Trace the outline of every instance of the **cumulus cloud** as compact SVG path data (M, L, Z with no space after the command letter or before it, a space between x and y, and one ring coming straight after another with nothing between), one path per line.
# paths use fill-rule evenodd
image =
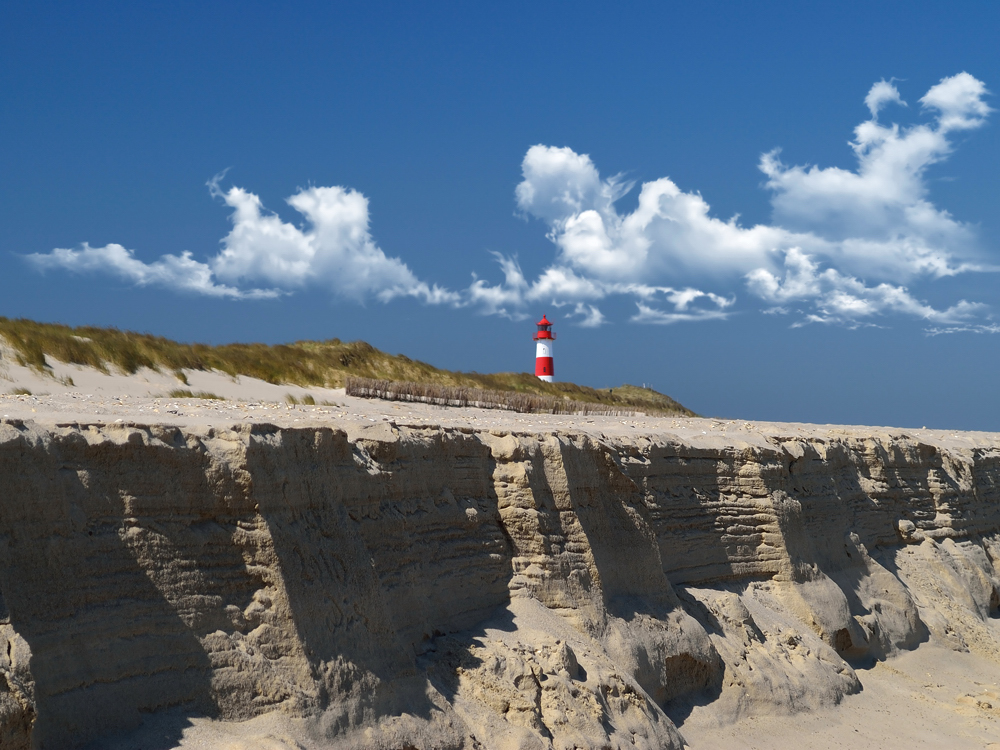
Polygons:
M746 230L734 221L725 222L710 216L708 203L698 194L682 192L668 177L646 183L641 187L636 211L626 215L619 214L614 204L631 185L616 176L603 181L589 156L577 154L570 149L538 145L529 148L522 165L523 180L516 189L517 207L526 214L542 219L549 225L548 235L558 250L557 263L609 282L639 282L653 273L662 278L692 270L711 273L720 268L743 267L747 270L767 261L768 250L785 236L782 229L760 225Z
M969 129L981 126L992 109L983 101L983 97L988 93L984 83L965 72L943 80L932 88L920 100L923 107L938 110L939 129L946 131Z
M929 201L926 171L951 153L953 133L980 127L989 113L984 84L965 72L936 83L919 101L930 121L904 127L878 121L887 106L907 106L894 82L875 82L864 101L872 117L856 126L852 146L856 168L785 165L776 150L763 154L759 163L772 204L772 222L750 226L713 216L708 203L699 193L684 191L667 176L641 184L635 211L620 213L615 203L634 186L619 174L603 179L591 158L566 147L536 145L527 150L515 196L520 213L543 221L555 250L554 261L530 282L513 258L500 258L505 280L495 286L477 278L470 291L472 300L491 312L509 313L541 300L591 304L615 294L636 296L636 322L662 323L725 318L733 313L733 289L740 286L770 305L794 301L807 309L804 320L850 323L896 312L939 323L958 322L986 312L986 307L963 301L939 311L917 300L902 283L917 283L967 272L997 270L982 258L974 229Z
M336 296L360 300L372 295L384 301L400 296L413 296L432 303L455 302L458 296L441 288L421 282L401 259L387 256L377 245L370 234L368 199L360 192L342 187L312 187L300 190L285 201L306 219L306 229L296 226L265 210L258 196L236 186L223 193L215 179L209 184L213 195L222 199L233 211L231 217L233 228L223 240L221 252L209 261L215 276L230 283L261 282L288 290L315 284L330 289Z
M777 148L760 156L759 165L772 206L771 221L750 226L713 216L708 200L664 177L639 184L635 210L623 213L616 204L637 185L620 174L603 178L591 157L568 148L538 144L527 149L514 198L519 215L542 222L554 252L530 279L515 255L495 254L503 279L497 283L474 275L469 287L458 292L419 279L402 259L385 254L370 233L368 197L345 186L302 188L286 201L303 219L299 226L266 209L258 196L241 187L220 188L220 176L209 183L211 194L231 209L232 227L216 253L198 261L188 252L145 262L120 245L57 250L27 256L38 268L109 272L131 283L239 299L279 296L309 287L326 289L337 298L389 300L407 295L429 304L467 305L482 312L522 319L541 305L558 309L582 326L599 326L608 321L600 306L615 296L635 304L634 322L659 324L726 319L739 311L738 296L748 296L771 313L796 315L795 321L864 325L890 314L908 315L942 328L986 326L987 307L963 300L940 310L921 300L920 285L957 274L997 270L979 248L975 229L934 204L929 197L927 169L949 158L956 135L982 126L992 110L984 101L989 92L981 81L964 72L934 84L911 110L894 81L876 81L863 100L871 117L856 126L850 145L855 162L853 168L785 164ZM888 122L887 113L906 113L922 121L906 126Z
M148 263L136 258L134 252L114 243L97 249L85 244L78 249L61 249L26 256L30 262L42 269L60 268L77 272L106 271L137 285L158 285L182 291L232 298L255 298L272 297L311 286L326 288L335 296L359 301L371 296L383 301L402 296L415 297L432 304L460 302L459 294L419 280L402 260L387 256L375 243L369 231L368 199L357 191L341 187L312 187L300 190L286 201L306 220L303 228L284 221L276 214L266 210L258 196L236 185L224 192L219 186L220 175L208 183L211 194L231 208L232 231L221 240L222 249L204 262L195 260L189 252L165 256Z

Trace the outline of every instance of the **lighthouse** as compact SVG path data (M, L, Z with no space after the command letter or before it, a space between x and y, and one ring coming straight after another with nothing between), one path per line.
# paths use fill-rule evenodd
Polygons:
M536 342L536 356L535 375L541 380L547 382L554 382L553 343L556 337L551 330L552 324L544 314L542 319L537 324L538 330L534 336Z

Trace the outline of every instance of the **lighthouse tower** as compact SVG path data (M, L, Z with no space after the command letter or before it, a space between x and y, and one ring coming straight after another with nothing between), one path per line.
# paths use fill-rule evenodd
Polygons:
M538 330L534 336L536 342L536 356L535 375L541 380L547 382L554 382L553 343L556 337L551 330L552 323L544 316L537 324Z

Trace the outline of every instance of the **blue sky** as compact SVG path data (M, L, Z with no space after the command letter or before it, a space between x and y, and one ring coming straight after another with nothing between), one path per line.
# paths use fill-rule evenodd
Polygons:
M682 4L296 4L24 4L7 10L0 31L0 170L4 200L0 201L0 316L133 328L192 342L358 339L454 370L531 370L533 321L545 313L556 322L556 377L599 387L645 382L704 414L720 417L1000 430L995 372L1000 371L1000 196L996 42L1000 6L987 3L705 3Z

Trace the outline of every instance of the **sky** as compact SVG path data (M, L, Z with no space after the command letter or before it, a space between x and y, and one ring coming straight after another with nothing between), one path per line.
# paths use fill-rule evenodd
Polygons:
M649 384L701 414L723 418L1000 431L1000 280L999 57L995 51L1000 5L982 2L698 3L87 3L32 3L6 7L0 31L0 316L112 327L201 342L362 339L383 350L465 372L533 371L533 323L544 314L554 321L556 378L596 387Z

